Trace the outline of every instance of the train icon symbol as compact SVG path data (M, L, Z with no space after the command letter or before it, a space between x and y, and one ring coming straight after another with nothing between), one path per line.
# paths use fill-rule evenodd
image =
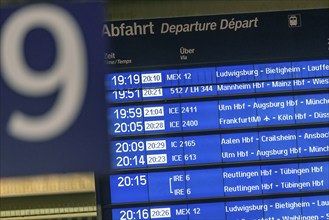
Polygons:
M301 27L301 15L299 14L295 14L293 15L288 15L288 25L290 28Z

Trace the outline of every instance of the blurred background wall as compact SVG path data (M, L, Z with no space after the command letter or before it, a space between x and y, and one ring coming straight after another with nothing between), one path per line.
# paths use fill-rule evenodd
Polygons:
M322 8L329 8L329 0L109 0L104 2L104 11L106 20L122 20L185 16L224 14L236 13L292 10ZM11 216L11 219L20 219L21 217L13 218L12 212L29 210L34 209L50 210L52 208L58 209L63 208L57 202L57 197L50 197L46 201L44 197L58 193L61 195L59 201L67 197L66 204L72 204L69 208L75 208L80 212L77 208L82 208L86 212L83 208L87 207L90 219L94 219L96 212L94 178L92 174L83 174L76 180L73 176L60 175L50 178L57 178L58 181L63 182L63 178L71 184L75 181L78 183L86 178L92 185L86 192L79 189L67 192L67 188L63 191L59 190L52 192L51 190L39 192L49 181L50 176L37 177L30 179L15 178L11 179L4 179L0 181L1 187L0 197L2 205L2 212L0 212L0 216L6 217ZM0 0L0 7L35 2L44 2L40 0ZM41 186L37 189L39 193L32 198L29 190L31 185L31 180L35 184L35 180L40 181ZM22 188L27 187L26 191L23 191L12 195L10 190L15 184ZM46 2L82 2L91 0L80 0L68 1L48 0ZM68 193L74 196L66 196Z
M272 11L290 10L299 9L324 8L329 8L329 0L108 0L106 1L100 1L105 3L106 7L104 8L106 17L106 20L140 19L145 18L150 18L183 16L204 15L219 14L236 13L249 12ZM0 3L2 5L19 4L33 2L41 2L41 0L1 0ZM91 0L46 0L49 2L78 2L89 1Z
M204 15L233 13L271 11L276 11L300 9L321 8L329 8L329 0L112 0L107 2L106 18L110 20L132 19L151 18L164 17L183 16Z

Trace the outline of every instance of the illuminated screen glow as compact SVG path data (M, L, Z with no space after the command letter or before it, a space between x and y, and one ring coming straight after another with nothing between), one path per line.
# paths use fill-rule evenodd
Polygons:
M328 21L318 24L322 29L312 24L315 15L328 16L328 10L308 11L238 15L246 18L257 16L260 27L245 27L246 30L220 30L213 32L172 33L170 37L156 28L167 24L177 24L195 20L197 17L147 20L133 23L125 21L125 27L129 25L145 24L149 28L154 27L154 35L138 36L112 36L113 45L109 49L105 62L111 67L105 77L108 122L110 173L104 178L103 213L105 217L124 220L143 219L210 219L219 220L252 219L264 220L293 219L329 219L329 52L327 43ZM226 20L224 15L199 17L200 21ZM114 24L113 28L123 23L119 21L105 24ZM309 35L310 29L318 34ZM280 36L273 34L274 29L278 32ZM298 27L301 18L304 24Z

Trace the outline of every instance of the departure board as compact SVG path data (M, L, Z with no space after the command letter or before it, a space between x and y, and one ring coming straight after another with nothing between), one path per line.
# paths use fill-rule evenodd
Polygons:
M174 18L104 22L103 36L109 43L104 55L104 61L108 67L104 79L105 83L107 108L109 173L100 177L102 213L105 219L126 220L141 219L266 220L329 219L329 9L309 10Z

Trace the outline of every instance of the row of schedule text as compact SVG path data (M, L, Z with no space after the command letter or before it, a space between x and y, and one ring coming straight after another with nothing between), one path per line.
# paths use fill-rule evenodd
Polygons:
M288 96L253 98L237 99L195 102L190 102L165 104L112 107L108 109L109 121L109 133L114 136L120 136L138 134L167 133L174 132L197 131L207 131L211 130L224 129L271 126L290 125L309 123L329 123L329 93L316 94Z
M259 93L277 93L307 90L323 90L329 88L329 77L325 77L321 78L303 79L258 82L231 83L212 85L177 86L169 87L160 87L137 89L125 89L109 91L107 94L107 99L109 103L115 103L135 101L144 101L168 99L193 98L222 97L233 95L249 95Z
M289 79L303 79L329 76L329 60L318 60L294 62L271 63L248 65L225 66L215 67L184 69L161 70L157 71L139 72L115 73L108 74L106 77L107 90L114 90L138 88L162 87L200 85L242 82L248 82Z
M270 199L238 201L222 202L204 203L177 205L156 206L146 207L119 208L112 211L112 220L127 220L164 219L187 220L271 220L299 220L303 219L318 220L329 220L329 195L324 196L312 196L294 197Z
M178 166L196 164L204 164L247 161L264 160L321 156L329 156L329 127L313 128L301 129L281 130L226 134L188 136L139 139L113 141L110 147L111 163L111 168L116 169L139 168L169 166Z
M180 171L157 172L114 175L110 176L111 201L115 204L134 202L148 202L172 200L197 199L204 198L213 198L235 196L269 194L316 191L323 190L329 190L329 162L315 162L311 163L301 163L272 165L252 166L223 168L203 169Z

